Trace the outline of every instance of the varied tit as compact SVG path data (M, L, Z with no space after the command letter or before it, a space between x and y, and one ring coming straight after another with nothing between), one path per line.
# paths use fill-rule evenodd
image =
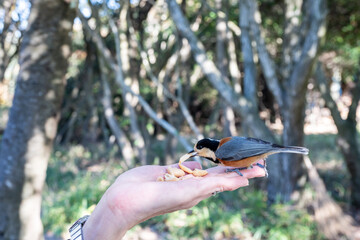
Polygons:
M259 166L265 168L265 163L264 165L257 163L261 159L265 160L269 155L277 153L293 153L306 155L310 151L306 148L293 146L283 146L265 141L260 139L244 137L229 137L218 140L207 138L200 140L195 144L194 149L184 156L186 159L197 156L203 157L217 164L230 167L235 167L226 171L229 172L236 172L240 175L242 175L240 171L249 168L255 163Z

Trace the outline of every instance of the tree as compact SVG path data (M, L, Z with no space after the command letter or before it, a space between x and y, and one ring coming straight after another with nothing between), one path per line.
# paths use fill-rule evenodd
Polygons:
M67 60L71 52L70 45L70 33L75 15L70 2L61 0L34 0L28 22L29 26L25 33L20 52L20 71L17 79L15 95L8 123L2 139L0 153L0 209L1 213L0 220L0 239L43 239L43 231L40 217L41 201L41 195L45 179L48 160L56 133L65 84L65 75L67 68Z

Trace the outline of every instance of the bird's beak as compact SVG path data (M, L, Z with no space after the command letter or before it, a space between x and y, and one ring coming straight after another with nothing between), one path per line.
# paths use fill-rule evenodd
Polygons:
M184 155L180 158L180 162L186 161L188 159L194 157L198 154L195 150L191 150L191 151Z
M192 150L186 154L189 156L189 158L194 157L198 154L195 150Z

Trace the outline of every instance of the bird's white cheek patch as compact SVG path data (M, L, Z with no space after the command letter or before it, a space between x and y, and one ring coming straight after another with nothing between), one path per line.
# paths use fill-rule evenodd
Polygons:
M214 160L216 160L216 157L214 152L207 148L202 148L204 149L198 150L198 156L204 157L211 158Z

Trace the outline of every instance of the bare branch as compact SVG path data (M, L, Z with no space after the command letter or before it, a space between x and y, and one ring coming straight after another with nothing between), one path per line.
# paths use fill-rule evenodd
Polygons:
M228 46L227 49L229 60L229 71L232 82L234 89L237 94L240 94L242 90L240 82L241 80L241 74L240 70L238 66L237 60L235 43L233 33L230 29L229 24L231 22L228 22L228 26L227 37Z
M229 77L229 65L230 63L227 55L226 54L228 49L229 54L230 53L233 59L232 66L233 71L240 70L233 64L237 65L236 62L235 50L233 54L226 46L229 42L228 41L228 34L232 35L228 27L227 23L227 19L228 1L223 2L222 0L216 0L215 4L217 12L216 33L217 38L216 45L216 57L217 65L223 78L226 83L231 84ZM235 115L232 108L230 107L228 103L222 100L222 112L223 132L225 136L233 136L237 134L235 123ZM238 81L232 84L236 86L240 85ZM238 72L238 79L236 80L240 80L240 72ZM231 42L230 45L233 44L232 47L235 48L234 43L235 42ZM252 103L256 104L256 100ZM240 90L239 86L237 89Z
M318 50L319 46L320 40L325 34L325 19L327 12L325 0L315 0L313 1L308 1L307 4L311 4L308 24L310 25L305 37L300 58L296 63L292 72L289 80L291 85L293 85L292 89L297 90L306 88L306 81L311 70L311 67L317 55ZM293 94L296 96L296 93Z
M258 13L258 8L257 3L253 0L251 0L250 10L251 10L250 18L251 22L250 26L253 37L256 43L258 55L259 55L260 62L267 85L271 91L280 107L284 106L282 88L276 73L276 65L272 59L266 47L265 41L261 34L259 18L257 21L254 15Z
M344 120L342 119L336 103L332 97L330 93L330 90L328 81L322 66L321 62L318 61L314 75L315 79L315 83L326 103L326 106L330 109L331 113L332 116L337 126L341 126L344 125Z
M130 27L130 32L132 32L131 36L133 41L136 41L139 49L141 58L142 58L142 62L148 75L150 78L156 85L161 87L165 95L172 100L178 102L182 113L184 116L190 127L196 135L198 139L202 139L204 137L201 133L195 122L192 117L185 103L181 97L177 97L170 92L158 79L153 73L149 62L147 53L143 50L140 44L134 35L134 31L132 27ZM167 62L171 62L170 60L174 61L175 60L171 57L169 61ZM178 56L176 55L172 55L176 57Z
M107 122L111 130L114 135L120 151L123 157L128 168L132 167L133 165L132 157L134 156L134 152L132 147L126 135L119 126L119 124L116 119L114 113L112 106L112 101L111 92L108 81L106 78L106 73L107 69L102 58L99 58L100 67L101 71L101 78L102 82L103 90L102 104L104 108L104 114Z
M243 86L244 86L243 92L245 97L255 106L257 106L257 97L256 70L253 53L250 35L250 20L249 14L252 15L251 6L251 1L245 0L247 1L239 1L239 24L241 31L241 38L240 36L244 65L244 82Z
M301 10L301 6L304 1L294 0L286 0L284 6L285 4L284 15L285 19L284 24L284 30L282 48L282 56L281 69L280 73L283 79L288 79L291 73L294 66L294 63L298 61L300 56L301 50L302 36L298 33L300 33L300 28L301 24L305 26L305 20L301 22L300 18L307 19L302 16L304 14Z

